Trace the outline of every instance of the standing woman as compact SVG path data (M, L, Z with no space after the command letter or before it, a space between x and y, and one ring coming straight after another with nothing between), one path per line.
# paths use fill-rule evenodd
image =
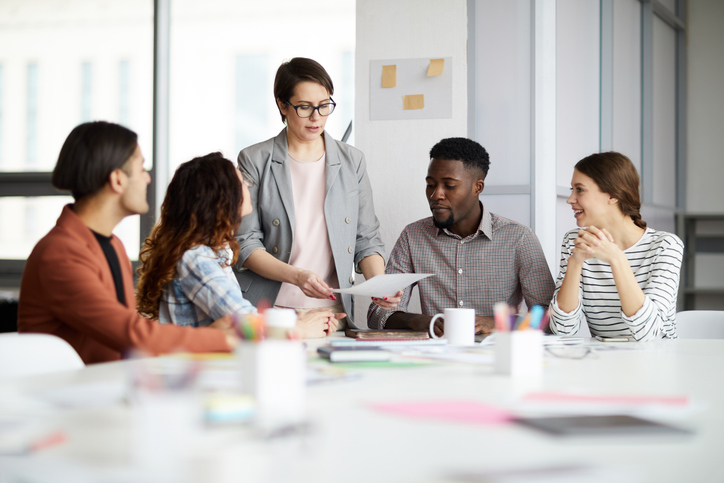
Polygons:
M590 155L576 164L571 184L572 193L567 201L572 207L579 229L568 232L563 239L561 266L551 307L551 329L554 334L571 335L577 332L582 322L587 322L592 335L606 337L626 337L638 341L677 337L675 317L680 270L683 254L683 243L676 235L648 228L640 216L639 178L635 168L627 156L614 152Z
M384 272L384 248L379 232L364 156L358 149L333 139L324 129L327 117L333 113L336 104L331 97L334 91L332 80L320 64L308 58L294 58L279 67L274 81L274 97L285 128L275 137L242 150L237 158L239 167L251 184L250 190L254 212L243 219L238 235L240 250L237 277L246 298L255 304L266 297L273 305L304 310L321 307L331 308L335 312L346 312L351 322L353 313L351 295L335 295L329 288L346 288L353 284L355 270L369 279ZM398 303L401 293L375 302L390 310Z

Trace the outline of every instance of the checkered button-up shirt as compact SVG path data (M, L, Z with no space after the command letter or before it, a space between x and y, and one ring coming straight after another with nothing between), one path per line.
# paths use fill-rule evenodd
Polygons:
M223 316L237 314L256 313L256 308L242 296L242 292L229 264L234 256L230 248L216 252L207 246L201 245L186 251L177 264L176 277L165 287L161 298L159 310L159 322L198 327L207 326Z
M474 308L478 316L492 316L494 303L504 302L517 307L524 299L527 306L540 305L547 307L551 300L554 288L554 283L539 242L533 231L527 227L511 220L493 214L483 207L483 215L478 229L475 233L464 238L434 226L432 217L420 220L407 226L400 236L390 256L385 273L434 273L435 277L429 277L416 283L419 288L422 312L426 315L440 313L446 308ZM372 303L368 311L368 324L370 328L383 328L388 317L396 311L406 311L414 285L405 289L401 302L395 309L387 311Z

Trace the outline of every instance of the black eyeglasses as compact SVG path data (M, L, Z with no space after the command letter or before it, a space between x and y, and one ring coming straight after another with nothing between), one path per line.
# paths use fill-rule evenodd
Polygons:
M312 116L316 109L321 116L329 116L335 110L336 104L331 98L329 103L320 104L319 106L305 105L294 105L287 101L286 100L286 104L294 108L299 118L308 118Z

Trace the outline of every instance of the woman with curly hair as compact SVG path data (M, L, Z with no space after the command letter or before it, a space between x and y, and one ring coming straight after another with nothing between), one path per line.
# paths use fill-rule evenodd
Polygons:
M243 297L232 268L238 256L239 244L234 237L244 215L251 213L252 207L248 189L239 171L219 153L214 153L180 164L169 186L162 206L160 219L141 249L137 303L139 312L162 323L173 323L177 325L206 326L224 315L255 313L257 309ZM320 310L301 316L297 326L302 337L322 337L335 330L337 317L330 310Z

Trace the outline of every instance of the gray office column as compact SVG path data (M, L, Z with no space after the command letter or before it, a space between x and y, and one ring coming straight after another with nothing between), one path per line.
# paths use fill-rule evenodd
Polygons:
M613 150L613 7L613 0L601 0L600 7L600 128L599 151L604 152Z
M653 203L653 81L653 4L649 1L642 1L641 29L642 35L641 50L642 78L642 111L641 146L642 174L643 200L645 204Z
M687 160L687 107L687 81L687 47L686 30L679 28L677 32L676 57L677 93L676 106L677 112L676 135L677 157L677 196L676 205L678 210L686 211ZM687 0L677 0L676 7L676 15L682 25L686 25Z
M152 180L148 188L147 197L150 209L148 213L141 218L141 239L149 235L156 221L168 181L168 166L169 158L168 154L169 138L169 75L170 53L170 0L154 0L154 67L153 90L153 165L150 172Z
M532 188L531 205L531 216L532 226L540 242L552 273L556 273L558 258L558 243L556 232L556 169L557 165L556 154L556 77L557 73L556 54L556 0L532 0L532 7L532 76L532 130L531 183Z

